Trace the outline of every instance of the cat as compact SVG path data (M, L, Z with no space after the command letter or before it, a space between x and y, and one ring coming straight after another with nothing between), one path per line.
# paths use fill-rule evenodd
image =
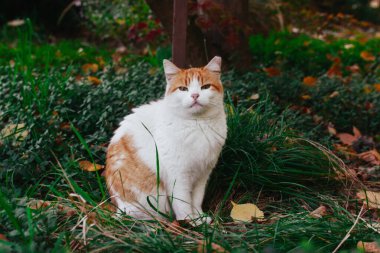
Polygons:
M201 222L211 222L211 218L203 215L202 204L207 182L212 171L216 164L226 139L227 133L226 115L224 110L223 87L220 79L221 71L221 57L215 56L207 65L202 68L181 69L168 60L163 61L164 70L167 84L164 97L160 100L146 104L132 110L132 114L126 116L112 137L107 152L105 176L108 189L113 203L117 206L118 210L138 219L152 219L159 212L169 214L172 210L177 220L201 220Z

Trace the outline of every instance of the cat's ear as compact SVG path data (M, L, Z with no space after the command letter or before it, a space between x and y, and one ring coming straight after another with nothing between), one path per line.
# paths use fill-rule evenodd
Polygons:
M163 62L164 70L166 77L166 78L169 82L171 78L175 75L181 71L182 70L175 65L175 64L168 60L164 59Z
M203 68L208 70L210 70L208 71L220 73L221 71L221 65L222 61L221 57L217 56L216 56Z

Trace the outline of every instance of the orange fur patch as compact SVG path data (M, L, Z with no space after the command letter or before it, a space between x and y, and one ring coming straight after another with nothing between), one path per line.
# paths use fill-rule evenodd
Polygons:
M212 89L216 90L218 92L223 93L223 87L219 77L221 75L218 73L212 72L206 69L202 68L191 68L189 69L183 69L177 74L173 75L172 79L170 80L171 86L167 93L167 95L172 93L178 89L179 87L184 86L186 87L190 85L190 83L193 79L197 79L201 86L202 85L210 84Z
M135 192L137 190L146 196L156 194L157 179L155 174L138 156L136 148L134 147L132 138L126 135L116 143L111 144L108 148L105 174L107 186L111 196L118 194L122 201L131 202L136 202L138 198ZM163 188L163 183L160 181L160 188Z

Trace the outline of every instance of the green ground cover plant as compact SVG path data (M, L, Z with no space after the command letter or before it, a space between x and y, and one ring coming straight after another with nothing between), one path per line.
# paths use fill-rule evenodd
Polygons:
M226 109L228 113L228 140L207 189L205 204L215 223L194 228L165 218L150 221L140 221L124 216L115 216L110 205L101 171L87 172L80 168L79 161L104 164L107 143L118 123L132 108L162 96L165 84L162 70L146 61L136 61L120 72L121 64L112 59L112 52L76 42L65 42L54 44L32 44L33 31L28 27L10 54L3 56L0 68L0 127L1 131L0 158L0 233L6 240L0 239L1 251L26 252L60 252L83 251L99 252L126 251L151 252L212 252L225 250L231 252L332 252L352 227L359 214L362 218L354 227L349 238L342 244L342 249L348 251L356 247L358 241L375 241L379 232L374 228L377 211L372 209L363 214L362 203L352 196L355 190L364 187L347 170L342 160L318 143L305 138L309 136L318 139L313 130L318 127L309 113L305 115L291 108L292 103L307 106L323 117L326 122L330 120L344 129L347 117L336 112L329 112L332 106L351 113L353 123L364 118L363 111L373 118L364 121L362 128L376 133L378 94L374 90L363 97L362 90L368 82L378 82L376 74L358 76L345 84L340 78L320 77L315 87L306 87L303 83L304 72L283 70L280 75L273 77L262 71L243 74L235 72L226 73L223 78L226 90ZM237 203L255 202L265 214L265 220L251 223L236 223L229 215L232 200ZM363 99L375 105L369 112L355 106L363 104ZM327 212L319 218L310 213L322 205ZM333 103L323 99L336 90L340 94ZM83 71L83 64L98 64L96 71ZM60 50L63 58L46 56L43 51L54 53ZM309 93L311 99L299 102L299 97ZM308 130L300 126L303 121L309 124ZM87 53L78 54L78 47ZM102 57L104 68L100 63L98 57ZM9 48L1 44L5 53ZM13 66L8 63L12 60L16 61Z

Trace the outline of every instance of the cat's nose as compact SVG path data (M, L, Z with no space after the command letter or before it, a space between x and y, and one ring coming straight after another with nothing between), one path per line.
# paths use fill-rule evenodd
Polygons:
M190 96L195 100L199 97L199 94L198 93L194 93Z

